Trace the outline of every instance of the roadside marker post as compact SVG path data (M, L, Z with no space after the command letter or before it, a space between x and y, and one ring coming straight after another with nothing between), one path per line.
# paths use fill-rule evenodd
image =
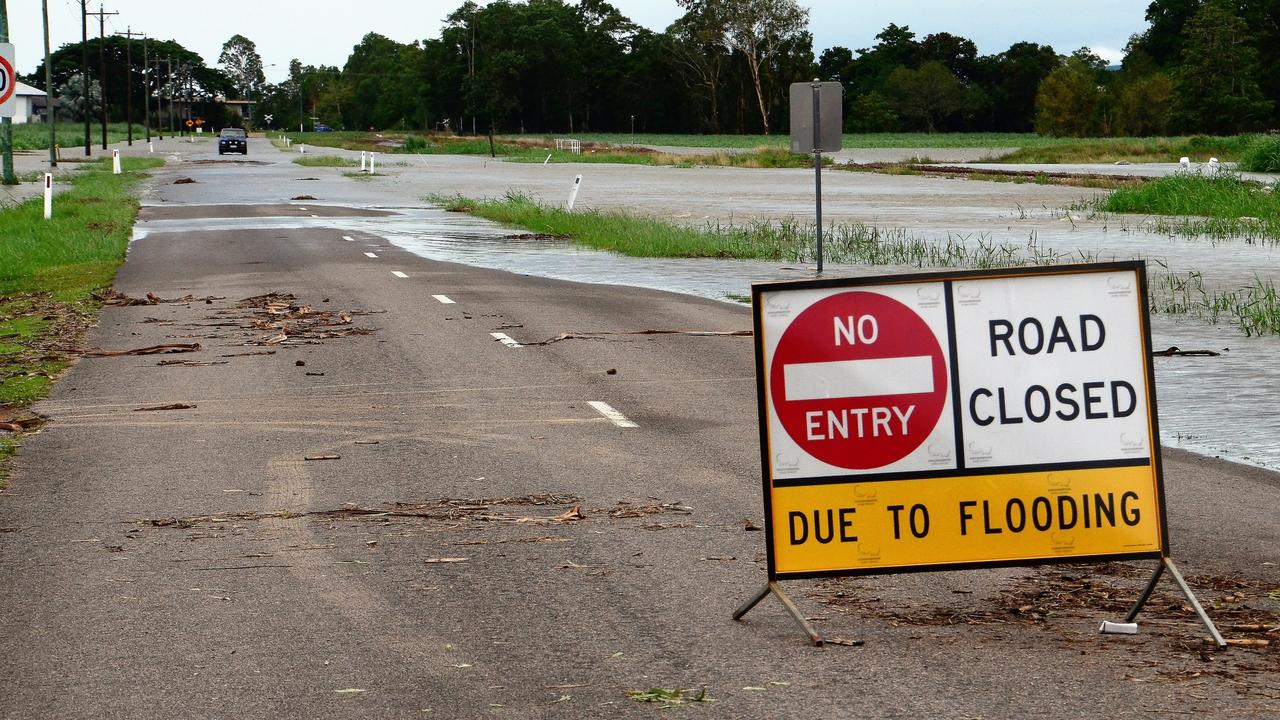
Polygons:
M112 162L113 174L118 175L122 173L121 165L120 152L118 149L112 149Z
M838 82L821 82L816 79L810 83L794 83L790 86L791 152L814 155L816 209L816 272L820 275L823 271L823 238L821 173L823 152L835 152L842 149L843 131L843 85Z
M360 160L360 172L366 172L366 151L361 151Z
M52 173L45 173L44 178L44 218L46 221L52 218L53 177Z
M369 165L368 174L375 174L376 162L376 152L369 152Z
M583 175L577 175L574 181L567 204L567 211L572 213L576 202L581 185Z
M152 142L148 142L148 152L152 154L154 153L154 145Z
M301 154L305 154L306 152L306 148L305 143L301 143L299 146L299 153Z
M738 621L769 594L776 594L815 646L823 641L782 589L781 580L1047 564L1152 559L1160 564L1124 623L1132 623L1167 570L1219 647L1226 643L1170 559L1151 348L1145 263L1129 262L766 283L752 286L768 583L732 615Z

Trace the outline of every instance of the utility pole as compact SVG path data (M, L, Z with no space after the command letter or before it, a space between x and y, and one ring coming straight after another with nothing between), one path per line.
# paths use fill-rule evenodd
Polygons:
M104 6L100 3L100 10L96 13L86 12L85 15L95 15L99 17L100 29L99 53L100 57L100 80L102 96L101 109L101 138L103 151L108 149L107 136L108 113L107 102L107 85L105 55L105 16L119 15L119 12L106 12Z
M84 153L86 157L91 156L90 119L90 90L88 64L87 25L87 0L80 0L82 25L82 109L84 117Z
M167 66L169 105L168 110L168 117L170 126L171 136L176 134L176 127L174 117L173 92L173 78L172 57L170 56L166 60Z
M143 78L144 92L144 123L146 135L146 140L149 144L151 140L150 114L150 86L149 79L150 73L149 56L148 52L149 38L143 33L144 61L144 74Z
M2 181L4 185L17 185L18 181L14 173L12 150L12 117L0 118L0 155L2 155L3 175ZM0 0L0 43L7 43L9 39L7 9L6 0Z
M163 133L166 125L162 121L162 97L160 91L160 59L158 58L153 61L153 76L155 80L156 114L156 122L160 140L164 139Z
M52 76L50 42L48 15L48 0L42 0L42 10L44 37L46 111L50 137L49 148L49 159L50 167L56 167L57 163L54 91L52 85Z
M132 76L131 45L132 37L137 36L145 38L144 34L135 34L131 32L131 27L127 27L126 33L116 33L126 37L126 111L127 139L128 145L132 147L133 139L132 98ZM148 126L148 141L149 139L149 124Z

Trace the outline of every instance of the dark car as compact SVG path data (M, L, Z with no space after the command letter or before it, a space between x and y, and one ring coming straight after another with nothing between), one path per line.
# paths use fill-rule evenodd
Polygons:
M331 132L332 128L322 123L314 123L314 132Z
M247 135L245 130L240 128L223 128L218 141L218 151L219 155L230 152L237 152L241 154L247 155Z

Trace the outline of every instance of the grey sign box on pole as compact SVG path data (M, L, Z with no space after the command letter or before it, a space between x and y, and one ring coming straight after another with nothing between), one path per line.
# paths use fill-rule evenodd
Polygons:
M843 117L843 88L840 82L799 82L790 85L790 116L791 126L790 141L792 153L834 152L842 149ZM818 106L820 116L818 123L820 147L814 147L814 132L815 116L813 98L815 86L818 94Z

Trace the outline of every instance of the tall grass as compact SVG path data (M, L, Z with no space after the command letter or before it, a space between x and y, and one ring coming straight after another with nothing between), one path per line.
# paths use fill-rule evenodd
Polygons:
M1258 138L1249 145L1239 160L1239 169L1244 171L1280 173L1280 136L1264 136Z
M338 156L326 155L301 155L293 160L293 163L307 167L354 167L360 164L352 159Z
M1099 208L1110 212L1237 219L1252 218L1256 222L1280 222L1280 199L1273 190L1257 183L1247 182L1232 174L1224 173L1215 177L1181 174L1164 177L1140 185L1118 189L1099 202Z
M1225 161L1233 161L1242 157L1255 140L1255 136L1243 135L1239 136L1202 136L1180 137L1073 139L1061 143L1024 146L1016 152L993 160L1002 163L1041 164L1139 162L1177 162L1180 157L1187 156L1204 162L1213 156Z

